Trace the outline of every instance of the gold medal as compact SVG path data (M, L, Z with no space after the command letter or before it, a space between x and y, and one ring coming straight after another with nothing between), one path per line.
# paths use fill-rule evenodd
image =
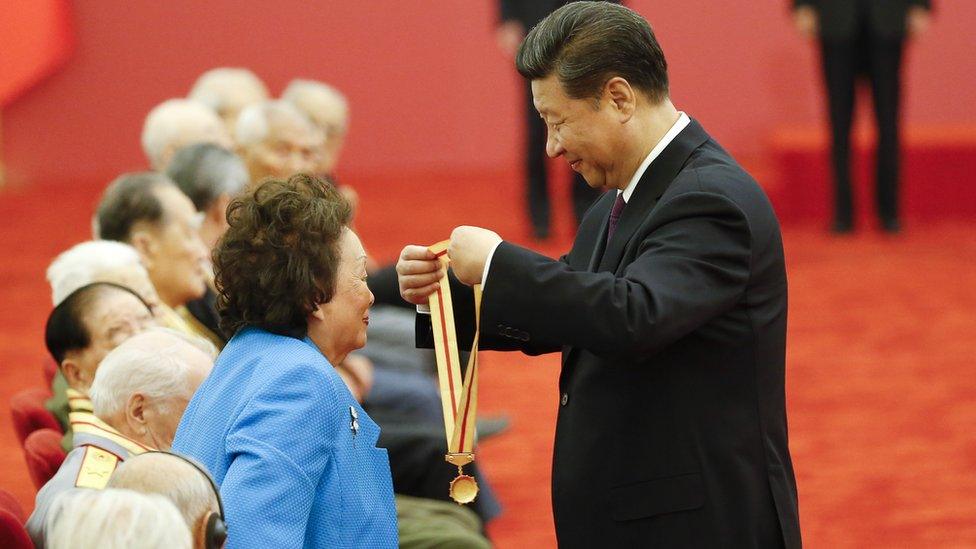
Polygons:
M455 479L451 481L449 489L449 494L452 499L459 504L467 504L475 500L479 490L477 483L473 477L462 473L464 471L459 467L459 474Z
M464 473L463 466L473 462L474 458L473 447L475 441L477 398L478 319L480 315L481 285L474 285L476 320L476 329L467 369L462 379L458 354L450 287L446 274L439 282L439 288L429 299L440 390L443 408L448 451L444 459L458 468L458 475L449 485L449 495L456 503L465 504L475 501L479 488L474 478ZM444 241L429 247L446 268L448 264L446 253L448 241Z

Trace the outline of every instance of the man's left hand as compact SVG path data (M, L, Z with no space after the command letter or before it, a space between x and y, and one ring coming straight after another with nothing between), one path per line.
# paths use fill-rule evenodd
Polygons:
M458 226L452 233L448 253L455 276L464 284L470 286L481 283L483 274L488 256L497 244L502 241L501 237L495 232L483 228L468 226Z

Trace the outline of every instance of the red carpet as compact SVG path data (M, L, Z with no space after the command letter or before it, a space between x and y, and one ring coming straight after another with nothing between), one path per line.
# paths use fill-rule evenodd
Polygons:
M976 376L972 375L976 360L976 222L918 226L909 222L905 235L893 239L870 233L842 239L829 238L816 227L789 227L784 231L791 287L788 370L791 440L799 485L802 528L807 547L976 547ZM42 325L50 306L43 270L57 252L86 237L98 185L73 186L64 184L0 191L0 304L0 443L8 450L0 454L0 486L13 492L28 510L34 495L11 424L7 402L14 391L41 384ZM508 412L514 419L510 433L484 443L479 460L494 482L507 511L489 530L501 549L554 546L548 494L551 441L556 408L557 356L536 358L488 353L484 358L481 397L484 412ZM452 226L463 223L488 225L510 240L523 241L526 232L519 192L504 176L447 179L442 177L348 181L358 187L364 205L358 223L367 246L379 259L393 259L404 242L427 243L448 237ZM552 256L569 246L570 223L560 216L555 242L541 248ZM555 207L567 209L563 199Z

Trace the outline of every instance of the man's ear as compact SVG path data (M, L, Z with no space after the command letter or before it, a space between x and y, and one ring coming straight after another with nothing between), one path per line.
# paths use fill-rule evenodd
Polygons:
M603 89L604 98L610 101L611 105L621 118L621 122L625 122L632 117L636 108L636 103L637 99L635 91L626 80L620 77L613 77L606 82Z
M134 229L131 234L129 240L129 244L133 246L137 251L146 267L149 268L157 253L157 247L155 239L149 233L148 228L142 226Z
M130 426L133 431L139 434L144 434L146 431L146 404L144 396L139 393L135 393L128 398L125 405L125 409L126 421Z
M66 357L61 364L61 370L69 386L76 390L83 390L90 386L91 380L86 379L86 374L74 358Z

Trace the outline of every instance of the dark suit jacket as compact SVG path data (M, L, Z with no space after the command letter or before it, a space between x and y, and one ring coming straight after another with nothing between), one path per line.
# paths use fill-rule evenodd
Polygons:
M811 6L816 9L819 16L820 34L824 40L852 40L860 30L862 18L866 18L867 27L873 36L880 38L899 38L904 36L906 18L909 7L918 5L930 10L930 0L794 0L794 7Z
M787 284L778 222L763 191L694 120L648 168L622 214L615 235L604 251L608 215L616 193L608 193L586 214L570 253L558 262L503 241L495 251L489 270L482 306L482 349L518 349L531 354L562 350L563 361L553 463L552 494L557 537L562 547L800 547L796 486L787 441L784 384ZM459 326L473 317L469 298L455 290ZM418 314L418 343L430 342L430 320ZM464 326L462 346L470 341L470 326Z

